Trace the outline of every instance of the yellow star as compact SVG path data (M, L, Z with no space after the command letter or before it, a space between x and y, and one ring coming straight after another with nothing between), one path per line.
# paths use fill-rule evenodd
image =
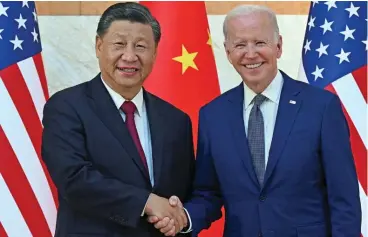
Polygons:
M212 40L211 35L209 31L210 30L206 30L208 31L208 38L209 36L207 43L209 45L212 47Z
M177 57L175 57L172 59L178 62L182 63L182 73L183 75L188 68L189 67L191 67L197 70L199 70L198 69L194 61L194 58L197 56L198 52L190 53L188 53L188 52L184 46L183 44L182 46L182 55Z

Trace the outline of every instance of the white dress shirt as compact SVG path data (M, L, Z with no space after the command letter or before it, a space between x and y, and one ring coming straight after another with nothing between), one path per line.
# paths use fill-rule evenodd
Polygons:
M260 107L263 117L264 121L265 141L265 161L267 167L269 152L272 140L275 123L277 114L280 97L283 84L283 78L279 70L275 77L270 84L261 94L268 98L262 103ZM249 117L251 110L253 106L253 99L257 94L253 91L243 82L244 88L243 116L245 128L245 132L247 135ZM184 210L187 212L189 227L187 231L181 233L187 233L192 231L192 224L190 216L186 209Z
M134 118L139 138L146 157L149 174L151 184L154 186L153 163L152 156L152 152L151 139L148 118L146 108L143 96L143 89L141 88L137 95L131 100L135 105L137 109L134 115ZM126 117L125 113L120 109L121 105L126 101L123 97L112 89L106 84L102 78L101 79L112 99L116 107L120 113L124 122Z
M272 140L275 123L277 114L280 97L283 84L283 79L281 73L278 71L277 75L267 88L260 94L268 98L261 104L260 109L262 113L264 121L265 153L265 162L266 168L268 162L269 152ZM257 94L253 91L244 83L244 91L243 116L245 128L245 133L248 134L248 123L251 110L253 106L253 99Z

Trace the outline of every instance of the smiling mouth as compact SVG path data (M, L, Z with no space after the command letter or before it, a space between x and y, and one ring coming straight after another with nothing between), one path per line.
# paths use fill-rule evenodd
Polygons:
M264 64L263 63L262 61L261 63L253 64L245 64L245 67L248 69L254 69L259 67Z
M125 68L117 67L118 70L123 72L130 73L136 72L139 70L136 68Z

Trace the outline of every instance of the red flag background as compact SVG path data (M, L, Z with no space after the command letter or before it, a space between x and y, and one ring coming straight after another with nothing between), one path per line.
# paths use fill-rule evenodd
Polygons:
M144 5L147 6L160 23L162 28L162 38L158 48L157 60L152 73L145 83L145 88L149 91L165 100L170 102L190 115L193 125L194 142L196 147L197 140L198 120L198 114L200 107L207 103L220 94L220 90L212 46L206 10L204 2L140 2ZM222 236L223 230L223 219L213 224L209 230L205 230L199 235L202 237L213 237Z

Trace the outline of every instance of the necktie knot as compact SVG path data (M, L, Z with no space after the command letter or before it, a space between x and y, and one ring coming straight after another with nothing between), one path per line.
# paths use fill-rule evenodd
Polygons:
M136 112L136 107L134 103L130 101L125 101L121 107L121 110L126 114L130 114L128 115L134 114L135 110Z
M266 97L265 96L261 94L257 94L254 98L253 101L255 106L259 106L268 98Z

